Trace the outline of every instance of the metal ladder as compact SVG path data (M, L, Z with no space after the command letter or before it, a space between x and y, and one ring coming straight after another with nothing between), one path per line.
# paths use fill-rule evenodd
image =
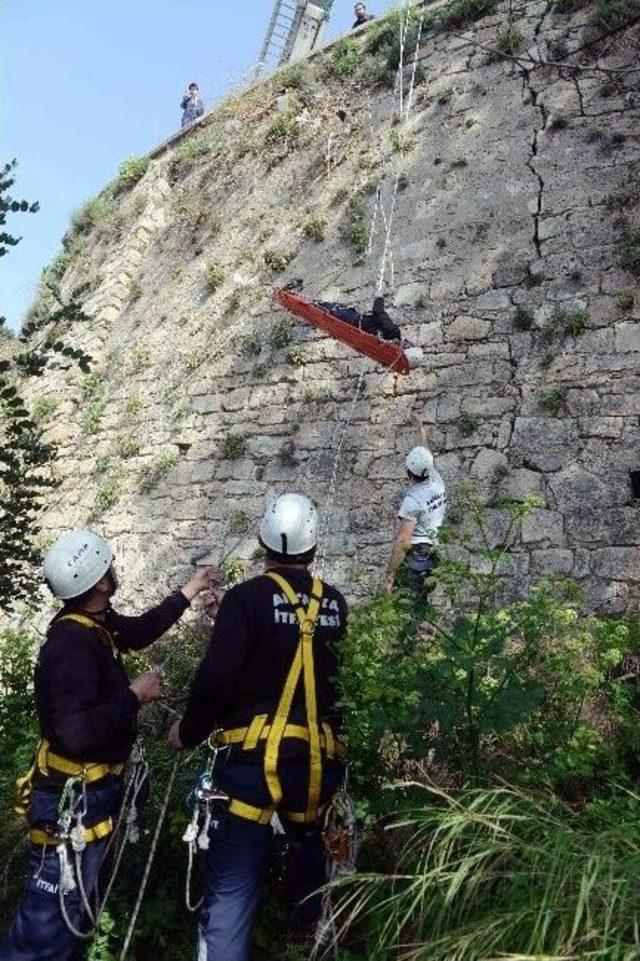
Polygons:
M274 5L263 43L260 52L258 63L255 71L257 76L276 68L286 61L296 38L296 33L307 5L307 0L274 0ZM324 9L328 15L335 0L312 0L315 5Z

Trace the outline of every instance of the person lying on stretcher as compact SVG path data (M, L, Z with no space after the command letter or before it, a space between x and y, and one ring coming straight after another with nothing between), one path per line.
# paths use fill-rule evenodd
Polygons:
M328 302L317 300L309 300L309 302L335 317L369 334L375 335L384 340L400 342L409 363L414 366L420 363L424 358L424 354L421 348L402 338L402 333L400 328L392 319L386 310L384 297L379 295L374 298L372 309L370 313L362 313L353 306L332 302ZM293 280L284 288L293 291L299 291L302 286L302 280Z

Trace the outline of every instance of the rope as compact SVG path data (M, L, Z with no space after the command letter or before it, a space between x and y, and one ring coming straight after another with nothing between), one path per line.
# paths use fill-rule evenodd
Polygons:
M351 402L348 415L343 423L338 423L334 432L333 443L335 453L329 487L324 506L319 539L320 546L317 565L319 576L323 578L326 560L327 542L331 526L331 512L335 495L339 465L347 432L354 415L364 382L364 371L359 377ZM376 290L378 296L382 293L388 263L390 267L390 285L393 290L395 268L392 243L392 234L398 190L402 171L398 168L394 181L388 216L382 201L382 180L378 184L366 251L369 257L372 252L378 213L381 215L384 231L384 244L379 266ZM412 104L420 47L424 23L425 11L423 6L419 24L413 60L410 84L405 108L404 91L404 56L411 9L411 0L405 0L404 10L400 22L400 51L396 82L399 104L399 113L401 124L406 124Z
M177 755L172 767L159 814L154 835L146 864L139 891L121 952L119 956L119 961L126 961L127 955L133 934L155 856L161 831L166 815L180 759Z

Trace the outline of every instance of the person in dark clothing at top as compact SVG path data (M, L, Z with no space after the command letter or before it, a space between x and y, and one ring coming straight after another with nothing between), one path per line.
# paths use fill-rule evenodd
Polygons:
M181 126L184 128L193 122L204 113L203 103L200 95L198 86L195 82L190 84L186 93L181 102L181 108L183 111Z
M123 797L123 769L132 751L137 733L137 716L141 705L156 700L161 694L161 675L154 671L129 680L122 663L122 652L145 649L177 622L194 597L211 584L216 572L205 568L159 604L138 616L123 616L112 609L110 600L118 587L111 546L92 531L79 529L64 536L45 555L43 574L53 594L65 603L49 625L35 665L34 682L40 737L33 768L22 781L22 795L30 831L29 881L11 928L0 942L0 961L77 961L81 941L70 930L61 910L61 897L70 923L80 932L90 927L78 885L80 870L88 902L93 905L104 881L105 855ZM86 806L82 822L77 822L78 835L63 843L59 806L70 793ZM76 845L84 846L78 865ZM74 889L66 891L69 871Z
M375 296L371 312L362 314L356 308L337 303L318 301L312 301L320 308L354 326L358 327L367 333L374 334L385 340L392 341L400 341L402 336L401 330L390 317L386 309L383 296Z
M169 739L175 749L193 748L215 732L216 743L230 746L219 758L214 773L216 787L230 798L213 816L210 848L204 853L204 898L199 921L199 958L203 961L248 961L251 951L251 932L262 880L273 845L273 823L284 828L291 844L291 861L287 895L302 933L312 930L321 913L320 897L307 897L327 881L319 820L342 783L344 749L338 738L341 726L335 684L339 642L346 630L346 600L336 589L312 577L309 568L316 552L318 519L315 506L300 494L283 494L270 504L260 526L260 541L266 552L266 572L231 589L222 599L208 649L193 681L184 717L173 726Z
M355 29L368 22L375 19L375 15L367 13L366 5L363 3L357 3L354 8L354 12L356 19L351 29Z

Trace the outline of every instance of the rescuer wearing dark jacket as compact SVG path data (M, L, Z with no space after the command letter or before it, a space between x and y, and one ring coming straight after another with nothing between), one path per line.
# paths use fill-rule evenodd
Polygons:
M346 627L346 603L340 592L312 577L309 571L317 544L317 514L314 505L303 495L284 494L270 504L260 526L260 542L266 550L266 573L233 588L222 599L209 647L193 681L184 717L173 726L169 740L176 749L193 747L213 734L218 745L228 745L215 766L215 786L230 797L212 821L210 848L205 853L204 899L199 921L199 958L209 961L248 961L251 948L251 931L262 879L272 846L274 829L283 826L291 842L292 860L288 895L300 925L310 929L319 916L320 898L303 899L326 882L325 862L318 820L343 781L343 747L339 741L340 719L336 704L337 647Z
M136 741L137 717L141 705L158 699L161 689L160 673L146 673L130 681L122 664L121 653L147 647L177 622L194 597L212 582L213 571L201 570L180 589L140 616L123 616L112 609L110 601L117 587L113 551L103 539L89 530L76 530L62 537L45 556L43 573L51 591L65 603L51 623L39 652L34 675L35 698L41 736L32 770L22 781L22 794L30 831L31 848L29 878L24 896L10 929L0 943L0 961L69 961L79 956L79 941L72 931L86 931L91 926L82 899L82 886L90 904L95 903L110 837L123 800L122 771ZM67 800L75 804L73 821L65 827L62 820Z

